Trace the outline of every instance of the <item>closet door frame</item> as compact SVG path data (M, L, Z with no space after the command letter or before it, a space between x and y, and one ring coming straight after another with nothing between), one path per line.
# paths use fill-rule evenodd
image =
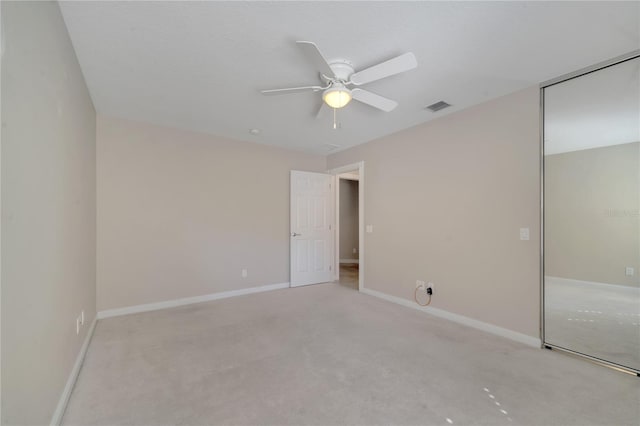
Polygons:
M540 84L540 139L539 143L540 147L540 155L539 159L540 169L540 269L540 336L543 349L560 351L569 355L576 356L613 369L640 377L640 371L629 367L620 365L615 363L557 346L547 342L545 336L545 268L544 245L545 228L544 219L544 175L544 156L545 124L544 120L545 106L545 89L557 84L589 74L633 59L640 58L640 49L639 49L611 59L558 77L544 82Z

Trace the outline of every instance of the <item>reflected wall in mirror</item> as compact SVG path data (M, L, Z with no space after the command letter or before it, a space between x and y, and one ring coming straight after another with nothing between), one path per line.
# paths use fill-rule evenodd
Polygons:
M640 367L640 57L632 59L544 88L544 339L546 343L639 371Z

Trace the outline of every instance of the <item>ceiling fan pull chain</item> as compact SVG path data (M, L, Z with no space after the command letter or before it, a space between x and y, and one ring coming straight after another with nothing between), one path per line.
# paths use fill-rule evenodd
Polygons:
M336 120L337 109L335 107L333 110L333 128L334 130L337 129L337 125Z

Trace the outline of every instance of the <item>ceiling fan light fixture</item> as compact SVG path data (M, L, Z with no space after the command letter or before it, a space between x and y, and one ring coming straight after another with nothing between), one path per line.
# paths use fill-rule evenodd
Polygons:
M326 104L332 108L336 109L341 108L345 106L350 102L352 98L351 91L341 84L336 84L324 91L323 95L323 99Z

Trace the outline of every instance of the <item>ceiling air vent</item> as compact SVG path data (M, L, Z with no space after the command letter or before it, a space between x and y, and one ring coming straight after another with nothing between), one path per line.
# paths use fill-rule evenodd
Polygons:
M432 111L432 112L436 112L451 106L451 105L444 101L440 101L426 107L426 109L428 109Z

